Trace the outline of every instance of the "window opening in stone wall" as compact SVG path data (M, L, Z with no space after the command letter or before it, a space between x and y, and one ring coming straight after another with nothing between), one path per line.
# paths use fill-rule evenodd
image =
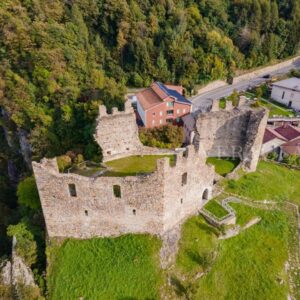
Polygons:
M85 215L88 216L88 210L85 210Z
M107 151L107 154L110 155L111 155L111 151Z
M135 214L136 216L136 209L134 209L132 211L134 216Z
M120 198L121 198L121 189L120 185L113 185L113 192L115 197Z
M69 187L69 193L71 197L77 197L76 187L75 184L70 184L68 185Z
M182 174L182 186L186 185L187 183L187 173L183 173L185 174Z
M183 204L183 199L181 197L181 201L180 199L181 204Z

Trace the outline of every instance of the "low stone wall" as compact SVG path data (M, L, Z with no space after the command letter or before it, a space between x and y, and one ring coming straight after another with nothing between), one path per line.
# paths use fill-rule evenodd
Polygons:
M260 76L263 76L270 73L285 67L292 67L295 62L300 60L300 56L298 56L293 58L274 65L261 68L258 69L252 72L247 73L233 78L233 84L235 84L244 81L250 80Z
M228 85L229 84L225 81L221 80L216 80L211 82L197 90L197 95L200 95L211 91L218 88L223 87Z

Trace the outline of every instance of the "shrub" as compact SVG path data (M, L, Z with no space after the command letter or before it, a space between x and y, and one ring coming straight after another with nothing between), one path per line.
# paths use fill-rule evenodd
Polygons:
M18 255L24 259L25 263L29 266L33 265L36 261L37 257L37 246L32 233L28 230L26 224L22 222L21 222L16 225L12 225L8 226L7 233L7 235L11 237L15 236L17 240L16 251Z
M268 159L273 160L277 160L278 156L279 155L275 152L272 152L268 154L267 157Z
M40 202L37 188L36 184L35 179L32 175L31 177L28 177L19 183L17 190L18 201L19 203L20 204L30 208L36 210L40 208Z
M152 128L144 128L140 129L140 139L143 144L147 146L153 147L164 148L176 148L181 146L184 138L183 128L173 125L164 125L164 126Z
M57 162L59 170L59 171L63 172L65 169L69 168L72 164L72 160L70 156L66 155L62 155L58 157L57 158Z
M300 164L300 157L297 155L288 155L283 158L283 162L291 166L293 165L297 165L298 167Z

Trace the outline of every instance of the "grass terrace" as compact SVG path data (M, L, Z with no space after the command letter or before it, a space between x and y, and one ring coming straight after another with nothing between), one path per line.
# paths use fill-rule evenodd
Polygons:
M209 212L218 218L221 219L227 215L228 215L228 212L223 208L219 202L215 200L211 200L204 206L205 210Z
M156 164L158 159L165 157L170 157L170 164L172 167L175 163L175 155L146 155L142 156L132 156L119 159L107 162L105 164L109 169L103 176L134 176L138 174L145 174L154 172L156 169Z
M215 166L215 170L219 175L224 176L231 172L237 167L240 162L240 159L230 158L224 158L211 157L207 158L207 163L209 163Z

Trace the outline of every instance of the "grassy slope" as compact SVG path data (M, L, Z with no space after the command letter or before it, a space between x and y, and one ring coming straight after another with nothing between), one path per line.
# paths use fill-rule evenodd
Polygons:
M49 291L49 299L79 299L80 296L86 299L159 299L159 288L162 283L162 276L159 267L159 263L158 254L161 243L157 238L146 235L127 235L117 238L109 238L85 240L66 240L58 251L54 249L56 254L49 269L48 283Z
M208 211L214 215L218 218L221 218L227 215L228 213L217 201L213 200L211 200L206 204L204 208Z
M182 236L179 242L179 251L177 256L176 265L179 270L185 272L194 273L198 271L203 271L203 262L202 264L199 262L203 261L203 258L208 256L215 250L217 243L217 236L219 233L217 229L211 226L206 222L202 216L196 216L191 218L186 221L182 228Z
M238 222L243 224L252 217L257 216L261 216L263 221L246 230L237 236L227 240L221 241L219 245L219 252L210 272L200 280L197 290L195 299L269 299L286 299L287 295L286 275L284 272L284 264L287 259L288 218L283 212L277 211L264 211L252 208L242 205L235 204L234 206L238 214ZM284 285L279 283L280 279L284 279Z
M211 157L207 159L207 163L209 163L215 166L215 169L218 174L222 176L224 176L234 170L234 169L239 163L240 162L239 159L231 159L221 158Z
M119 159L107 162L106 165L112 168L112 171L108 171L104 176L131 176L135 175L139 173L149 173L153 172L156 168L156 163L157 159L164 157L169 157L171 166L174 162L174 155L163 155L165 156L157 155L145 155L143 156L132 156Z
M236 181L229 181L229 182L226 188L227 191L242 195L251 198L259 200L265 200L263 199L282 201L287 200L295 203L299 205L300 203L300 170L293 170L268 162L261 161L259 164L256 172L245 175Z
M190 299L273 299L286 299L287 293L287 279L284 270L284 264L287 260L288 234L288 217L282 211L266 211L252 208L239 204L232 204L237 212L237 222L242 226L256 216L262 217L262 221L233 238L226 240L217 240L217 231L205 222L201 216L191 218L184 225L182 231L182 237L179 243L180 247L177 258L175 274L183 272L185 276L177 276L186 279L179 284L187 290ZM198 280L193 280L197 273L207 269L208 265L212 266L207 275ZM213 252L217 253L215 261L211 261ZM279 283L282 278L285 284Z

